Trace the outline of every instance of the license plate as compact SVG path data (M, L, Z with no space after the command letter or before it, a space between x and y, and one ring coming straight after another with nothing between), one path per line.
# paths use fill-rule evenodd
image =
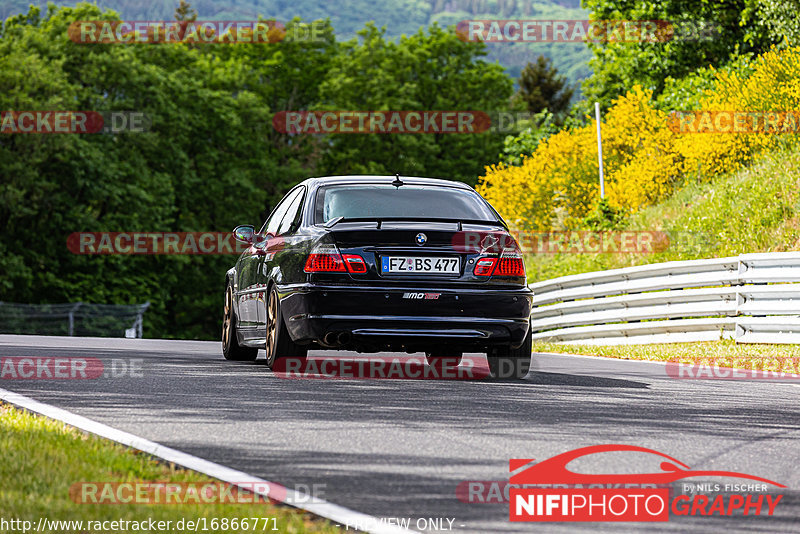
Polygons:
M411 273L434 274L459 274L459 262L458 258L446 257L408 257L387 256L382 257L381 268L381 273Z

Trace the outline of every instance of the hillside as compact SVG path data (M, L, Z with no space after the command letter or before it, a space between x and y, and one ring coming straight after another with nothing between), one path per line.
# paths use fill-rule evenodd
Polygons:
M261 16L285 22L299 16L303 20L330 19L339 39L349 39L369 21L375 21L378 26L386 25L387 35L391 37L414 33L421 27L437 22L445 26L469 19L526 18L552 20L587 19L588 12L581 9L579 0L502 0L498 1L478 0L387 0L380 2L364 0L333 0L322 2L315 0L196 0L191 2L201 20L250 20ZM551 58L558 69L573 84L587 77L590 72L587 63L591 55L589 49L581 44L564 43L522 44L490 43L488 47L489 57L507 68L510 75L516 79L524 65L541 54ZM155 0L151 2L136 0L98 0L92 2L105 9L112 9L128 20L173 20L177 0ZM0 17L4 20L10 16L27 12L30 3L46 9L47 1L0 0ZM75 1L56 1L56 5L75 6Z
M662 252L643 254L541 254L530 256L527 267L529 280L533 282L570 274L666 261L732 256L742 253L797 250L800 245L800 155L795 148L790 146L763 155L748 166L730 175L722 175L707 182L690 184L659 204L644 209L632 217L620 230L665 232L669 238L669 245Z

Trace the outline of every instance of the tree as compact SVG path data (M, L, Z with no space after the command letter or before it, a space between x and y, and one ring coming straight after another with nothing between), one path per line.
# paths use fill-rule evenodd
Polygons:
M453 111L462 110L493 112L508 110L513 83L501 66L483 61L485 44L461 41L455 34L436 25L396 41L385 39L385 30L369 24L359 34L359 38L342 44L343 50L336 58L320 89L321 108L335 110ZM337 134L330 137L330 149L324 155L324 166L334 174L365 173L419 175L455 179L474 184L487 161L493 160L502 148L503 134L485 132L470 134L436 133L414 134Z
M743 18L751 29L747 41L756 41L766 39L780 47L785 46L795 46L800 43L800 26L798 22L798 13L800 13L800 0L747 0L748 6L745 11Z
M583 92L588 103L599 101L605 107L638 84L652 91L655 98L663 92L667 78L680 79L699 68L712 66L718 68L739 56L761 53L780 40L747 21L755 11L753 5L764 0L707 0L692 2L681 0L665 0L657 2L631 2L627 0L584 0L584 6L590 10L592 20L607 21L663 21L668 24L658 41L652 42L645 39L619 40L598 40L588 43L593 53L590 63L594 74L583 83ZM776 4L784 0L775 0Z
M538 113L548 109L555 117L562 116L568 109L575 89L567 85L566 77L560 76L549 58L539 55L535 63L528 63L522 71L519 80L519 88L516 97L524 103L528 111L532 113Z
M176 9L174 15L176 21L185 22L191 22L196 21L197 17L197 11L193 9L190 3L185 0L180 0L179 6Z
M153 303L145 316L145 336L214 339L220 330L223 273L235 262L235 256L74 255L65 245L72 232L169 232L228 231L240 223L260 224L263 210L299 181L310 176L367 169L379 172L412 172L472 180L503 145L499 135L291 136L275 131L272 122L275 112L332 106L336 109L367 109L498 110L507 104L513 84L501 67L481 62L482 44L464 43L438 27L391 43L373 26L362 33L367 45L337 43L330 22L317 22L316 39L304 38L296 20L287 24L287 38L279 42L246 44L163 43L155 45L80 44L69 40L68 28L73 21L120 20L116 14L82 2L75 7L31 8L28 13L9 18L0 30L0 110L136 111L148 116L151 123L148 131L77 135L1 134L0 141L0 294L4 301L34 303L90 302L108 304ZM192 17L187 3L177 16Z
M67 248L67 236L74 232L228 231L240 223L257 223L266 203L314 171L292 148L273 139L270 109L283 105L280 91L298 89L292 79L304 61L317 62L310 72L317 73L336 49L322 43L319 54L308 53L303 44L275 43L221 46L168 44L133 46L73 43L68 37L67 27L75 20L115 20L117 16L84 3L75 8L50 8L45 16L35 7L27 14L9 19L0 32L0 110L132 110L146 114L152 121L149 132L75 135L2 135L0 143L0 292L6 301L36 303L81 301L114 304L153 303L144 318L147 337L215 338L219 331L222 274L232 265L236 256L96 256L72 254ZM304 107L317 100L317 91L298 91L293 105ZM300 77L295 83L313 85ZM238 52L254 54L252 60Z
M548 110L544 110L536 114L528 121L532 124L516 135L510 135L505 138L504 143L503 150L499 157L501 161L508 164L517 166L522 164L524 156L533 154L541 142L546 140L552 135L556 134L560 129L556 123L554 115Z

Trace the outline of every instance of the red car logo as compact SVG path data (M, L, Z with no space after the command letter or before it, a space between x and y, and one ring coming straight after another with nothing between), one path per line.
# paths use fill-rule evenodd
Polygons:
M667 455L651 449L630 445L608 444L585 447L566 452L535 464L519 473L512 475L509 482L516 485L531 484L667 484L683 479L702 476L710 476L742 478L771 484L784 489L786 486L764 478L733 471L692 470L689 466ZM567 464L580 457L603 452L642 452L656 455L665 459L660 465L662 472L641 474L581 474L568 469ZM516 459L510 461L510 468L512 472L522 466L535 461L531 459Z

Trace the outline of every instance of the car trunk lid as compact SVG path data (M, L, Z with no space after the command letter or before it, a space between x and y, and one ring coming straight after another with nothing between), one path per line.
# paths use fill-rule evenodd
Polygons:
M329 227L334 242L343 255L360 255L367 265L366 273L351 273L352 278L363 282L402 283L412 281L423 284L442 285L484 284L488 277L476 276L473 271L477 260L486 255L497 254L498 250L482 249L481 241L486 235L509 236L500 223L429 220L386 220L354 221L340 220Z

